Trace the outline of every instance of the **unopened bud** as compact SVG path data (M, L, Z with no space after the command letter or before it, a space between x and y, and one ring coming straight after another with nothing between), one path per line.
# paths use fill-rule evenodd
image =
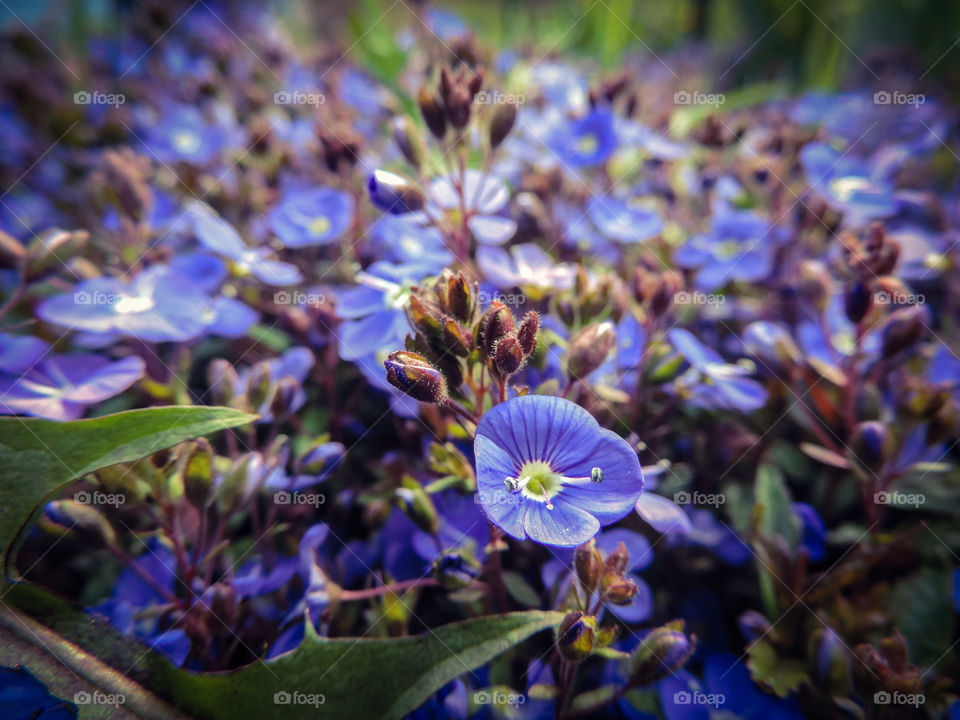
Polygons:
M402 176L383 170L375 170L371 175L368 181L368 188L370 199L375 206L388 213L396 215L419 211L425 206L425 199L423 193Z
M441 140L444 136L446 132L446 121L445 114L437 98L425 87L420 90L418 98L418 103L421 114L430 132L436 139Z
M772 625L768 619L758 612L752 610L748 610L739 617L738 623L741 633L748 644L766 636L772 631Z
M695 649L696 643L694 638L688 638L684 632L683 620L672 622L654 629L644 637L632 653L631 662L630 684L634 686L648 685L657 681L681 668L691 657Z
M490 306L478 324L479 344L486 357L492 357L495 346L498 341L515 330L515 321L512 313L508 307L499 301L494 301Z
M209 393L213 405L229 405L235 394L235 390L239 382L238 374L230 362L220 357L211 361L207 368L207 374Z
M539 316L536 311L530 311L524 317L517 331L517 337L525 358L533 354L537 346L537 335L539 327Z
M189 502L195 507L199 509L205 508L211 498L213 483L213 451L211 445L205 438L201 438L191 446L186 457L183 473L184 494Z
M611 584L607 589L604 596L606 600L616 605L629 605L633 600L639 589L637 584L627 579L620 579Z
M410 482L407 486L395 489L395 495L402 510L422 530L431 534L436 533L439 521L436 509L429 495L415 482Z
M327 442L317 444L305 452L297 461L297 466L300 472L309 475L316 476L329 471L343 456L345 452L344 446L338 442Z
M449 318L444 325L443 332L444 343L447 348L456 355L462 357L468 356L472 350L473 343L471 335L453 319Z
M423 144L418 131L412 120L406 116L397 116L392 123L394 140L403 155L410 164L419 169L422 163L424 152Z
M271 403L271 410L275 418L279 419L283 419L290 415L294 408L301 391L299 382L295 378L287 376L282 378L277 382Z
M494 366L498 374L502 377L508 377L516 372L523 365L524 355L519 342L515 335L508 335L498 340L496 344L493 355L493 360Z
M583 330L571 341L568 368L571 378L580 379L585 377L602 365L616 342L615 328L609 321L589 326Z
M886 461L890 450L890 441L889 430L884 423L877 421L868 421L857 425L851 437L850 444L850 450L856 461L873 473L878 473Z
M498 106L492 118L489 130L489 138L491 148L496 149L504 140L509 135L515 124L518 112L517 105L511 102L507 102Z
M471 287L463 273L450 274L447 280L447 288L446 299L448 310L453 317L461 322L469 322L472 312Z
M77 231L71 232L58 229L51 229L38 234L26 247L26 275L30 278L37 278L61 267L70 259L79 253L89 240L89 234L85 231Z
M249 405L255 410L260 408L271 399L275 387L270 366L265 360L252 365L246 384L246 394Z
M447 395L446 381L442 373L427 361L423 356L407 351L397 351L390 354L384 362L388 381L406 394L421 402L432 403L439 403L445 399Z
M464 555L463 551L448 551L435 560L431 568L433 577L448 590L455 590L467 586L479 576L479 568L476 562Z
M855 324L859 324L863 319L872 306L872 294L868 284L863 282L856 282L847 292L845 298L845 309L848 319Z
M115 532L109 522L99 510L91 505L73 500L61 500L48 503L45 509L45 519L57 527L60 531L65 532L76 530L90 537L96 542L105 546L111 546L115 544L116 540Z
M596 540L592 539L576 549L574 559L577 576L581 584L589 593L593 593L598 584L603 567L603 560L595 544Z
M891 314L884 331L882 343L882 356L891 357L899 352L912 346L922 338L926 329L924 321L925 311L919 305L900 309Z
M564 658L573 662L581 662L589 656L595 646L595 634L596 620L591 616L586 616L580 611L574 611L565 616L557 631L559 651Z

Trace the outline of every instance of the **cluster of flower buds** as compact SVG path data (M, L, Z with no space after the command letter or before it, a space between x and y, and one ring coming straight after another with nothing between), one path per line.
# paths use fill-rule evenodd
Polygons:
M907 644L898 631L894 636L881 639L879 649L869 644L863 643L854 647L853 654L860 661L852 664L854 685L860 696L871 702L877 693L901 693L907 695L914 695L920 692L922 687L922 676L916 667L909 664Z
M682 274L673 270L660 271L638 266L633 275L631 289L634 297L650 318L658 318L664 315L672 306L677 296L684 288L684 282Z
M579 610L568 613L563 620L557 630L557 646L562 657L568 661L578 663L584 660L595 650L609 646L617 637L617 626L598 627L596 618Z
M623 542L604 559L595 544L595 540L591 540L577 548L574 559L577 578L581 586L589 596L597 594L601 602L617 605L630 605L638 591L638 586L633 582L625 578L624 574L629 565L629 554Z
M392 353L385 363L388 382L421 402L439 403L462 385L464 377L464 364L485 363L495 378L504 381L519 370L536 349L539 318L535 312L528 313L518 325L510 309L496 300L481 314L478 302L479 289L476 283L470 283L463 274L446 270L431 286L414 287L407 309L408 319L415 333L407 338L407 350Z
M632 117L638 108L638 98L636 93L631 87L631 78L629 72L625 70L612 78L603 81L588 91L588 99L593 109L602 104L613 106L623 97L623 114L627 117Z
M475 96L479 93L483 82L483 69L474 71L463 66L456 75L452 75L446 68L442 69L437 91L432 93L426 86L421 89L418 99L420 110L427 127L435 138L442 140L446 134L448 124L460 133L468 125Z

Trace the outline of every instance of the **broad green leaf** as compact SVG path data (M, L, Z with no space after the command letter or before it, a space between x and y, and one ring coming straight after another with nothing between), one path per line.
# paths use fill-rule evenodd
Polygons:
M318 637L309 624L301 647L270 661L256 663L228 673L196 674L172 666L168 661L129 638L119 636L102 621L72 609L64 601L35 586L16 584L10 590L5 601L44 618L51 630L97 656L195 720L285 720L315 711L314 706L292 703L313 695L318 704L317 715L325 720L399 718L415 709L450 681L490 662L494 657L543 630L559 625L564 613L531 611L481 617L447 625L420 635L393 639L340 638L329 640ZM289 692L290 704L274 702L286 700Z
M952 593L951 574L927 567L899 582L893 590L890 614L896 625L907 641L911 662L921 666L929 666L944 659L944 654L949 651L954 633L955 612L951 602Z
M779 652L768 641L762 640L751 646L747 663L751 675L756 682L767 686L778 696L782 698L797 690L807 678L807 672L802 662L793 659L781 657Z
M527 607L536 608L541 606L542 602L540 597L530 584L518 573L511 571L507 571L503 573L503 580L507 590L511 597L519 603Z
M780 534L786 541L789 548L795 548L800 538L800 526L799 519L792 511L790 494L782 475L777 467L768 463L763 463L758 469L755 485L755 499L759 513L759 532L770 539Z
M94 419L60 422L31 418L0 418L0 508L0 552L3 556L3 578L9 576L16 548L14 541L21 529L32 521L44 498L77 478L107 466L138 460L160 450L212 432L249 423L257 417L231 408L169 406L123 412Z

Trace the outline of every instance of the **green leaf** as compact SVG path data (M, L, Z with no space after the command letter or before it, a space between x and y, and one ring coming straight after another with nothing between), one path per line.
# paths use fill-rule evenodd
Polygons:
M955 615L951 600L952 583L950 574L934 568L925 568L917 573L908 577L897 584L893 591L890 612L895 624L907 641L911 661L917 665L930 666L943 659L944 654L948 652L954 633Z
M536 608L540 607L542 603L540 597L530 584L518 573L511 571L507 571L503 573L503 580L507 590L511 597L519 603L527 607Z
M759 512L759 522L758 529L761 534L769 538L779 535L785 538L790 549L796 547L800 537L800 526L799 519L792 511L789 491L778 468L772 464L764 463L759 467L755 483L755 499Z
M5 470L0 476L0 550L3 556L3 578L9 575L16 549L15 540L21 530L33 520L44 498L77 478L107 466L138 460L160 450L215 431L247 424L257 417L231 408L169 406L123 412L94 419L60 422L31 418L0 418L0 466Z
M754 644L750 649L747 664L752 677L755 681L768 687L777 695L782 698L786 697L791 692L797 690L807 678L807 673L804 665L800 661L781 657L775 648L769 642L762 640Z

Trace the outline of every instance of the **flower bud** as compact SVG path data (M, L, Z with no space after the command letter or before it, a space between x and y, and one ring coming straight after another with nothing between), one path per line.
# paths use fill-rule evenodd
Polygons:
M425 199L421 191L400 175L383 170L375 170L371 175L368 181L368 190L371 201L378 208L390 214L396 215L419 211L425 206Z
M576 549L574 559L577 576L581 584L589 593L593 593L598 585L603 566L603 560L599 551L596 547L595 540L592 539Z
M423 144L418 131L412 120L406 116L397 116L392 123L394 140L407 161L414 167L419 169L422 163L424 152Z
M246 385L246 394L249 405L255 410L260 408L271 399L275 386L272 376L270 365L264 360L253 365L250 370Z
M430 496L414 481L410 480L406 482L404 487L396 488L395 496L401 509L420 529L431 534L436 533L439 521L436 509Z
M924 336L925 328L924 317L925 313L924 309L918 306L914 306L900 309L891 314L883 333L882 346L882 357L889 358L903 350L907 349L919 341Z
M316 476L331 469L345 454L344 446L338 442L325 442L314 445L298 458L296 465L299 471L304 474Z
M190 504L199 509L203 509L209 502L212 496L213 478L213 458L214 454L210 443L204 438L199 438L189 449L187 454L183 472L184 493Z
M497 341L494 351L493 358L494 368L501 377L508 377L516 372L523 365L524 355L519 342L515 335L508 335Z
M490 123L489 134L490 145L492 149L496 149L504 140L508 136L515 124L518 112L517 105L511 101L498 106Z
M890 451L890 440L889 431L886 425L878 421L869 421L858 424L855 428L850 441L850 449L854 460L873 473L878 473L885 463Z
M32 241L27 244L26 251L26 267L25 271L28 278L38 278L53 270L57 270L68 260L78 253L86 244L89 239L89 234L85 231L77 231L71 232L58 229L49 229L35 236Z
M453 319L449 318L444 325L443 332L444 345L457 356L464 357L468 356L472 350L473 344L471 335Z
M115 533L110 523L99 510L91 505L73 500L61 500L48 503L44 512L44 518L59 530L66 532L75 529L86 535L90 536L94 541L105 546L115 545L116 539Z
M300 384L294 377L282 377L277 383L271 402L271 411L276 419L283 419L291 414L295 405L300 392Z
M537 346L537 335L539 327L539 316L536 311L530 311L524 317L517 331L517 338L524 356L528 357L533 354Z
M472 302L470 285L463 273L449 274L447 281L446 301L448 310L453 317L461 322L468 322L472 314Z
M606 600L616 605L624 606L631 604L639 589L637 584L629 580L621 579L612 583L607 589L604 596Z
M262 462L257 454L248 452L236 459L217 485L214 494L218 511L225 514L231 512L251 495L253 491L250 481L251 472L257 464L262 468Z
M770 621L764 616L758 612L752 610L748 610L739 617L738 623L741 633L748 644L768 635L772 629Z
M873 298L868 284L863 282L856 282L847 292L845 298L845 309L848 319L855 324L859 324L863 319L872 306Z
M575 379L584 378L603 364L607 358L616 341L614 326L609 322L603 322L589 326L580 332L571 342L568 363L568 370L571 377Z
M447 397L447 388L446 381L442 373L427 361L423 356L407 351L397 351L390 354L384 362L388 382L408 395L421 402L432 403L440 403Z
M693 654L696 644L695 638L686 636L683 629L684 625L681 619L656 628L646 635L632 653L631 662L630 684L634 686L643 686L653 683L674 672L683 666Z
M565 616L557 631L559 651L564 658L573 662L580 662L589 656L595 646L595 632L596 620L591 616L586 616L580 611L574 611Z
M436 97L424 86L420 91L418 97L418 103L421 114L431 134L438 140L442 140L446 132L446 121L444 112Z
M234 396L236 387L239 383L238 373L228 360L218 358L211 361L207 367L207 377L210 397L213 404L225 406L229 405Z
M448 590L456 590L467 586L477 578L479 574L478 564L459 550L445 552L435 560L431 568L433 577Z
M479 340L478 344L486 357L492 358L495 346L498 341L515 330L515 321L512 313L508 307L499 301L494 301L490 306L478 324Z

